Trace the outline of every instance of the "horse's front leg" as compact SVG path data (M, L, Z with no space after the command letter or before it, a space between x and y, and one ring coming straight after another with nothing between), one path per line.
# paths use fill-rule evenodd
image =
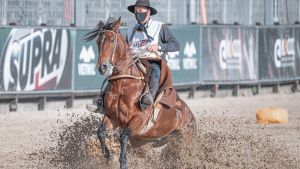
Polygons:
M126 146L128 142L130 130L129 129L129 125L122 133L120 136L121 150L119 161L120 163L120 168L123 169L128 169L128 167L126 165L127 160L126 157Z
M126 147L130 136L134 136L135 135L144 127L143 124L144 120L142 120L140 116L135 116L137 117L132 118L129 123L127 127L125 129L121 134L120 136L121 150L119 161L120 163L120 168L123 169L128 169L128 167L126 165L127 160L126 157Z
M103 154L105 158L108 158L108 160L113 161L113 157L114 156L110 155L110 151L108 149L106 145L106 141L105 138L106 136L106 132L108 132L114 129L115 127L114 123L107 116L104 116L104 118L98 130L97 129L97 134L101 144Z

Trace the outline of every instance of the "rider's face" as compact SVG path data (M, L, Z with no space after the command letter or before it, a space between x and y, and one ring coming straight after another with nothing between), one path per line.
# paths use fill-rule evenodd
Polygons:
M148 11L148 8L143 6L135 6L135 11L134 9L135 13L140 12L138 13L143 13Z
M143 24L149 20L150 18L151 11L146 7L142 6L135 6L134 12L137 13L138 12L139 13L143 13L147 12L147 15L143 22L139 22L142 24Z

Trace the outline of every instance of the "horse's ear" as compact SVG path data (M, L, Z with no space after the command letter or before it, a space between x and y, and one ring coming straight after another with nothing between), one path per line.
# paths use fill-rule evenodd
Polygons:
M121 20L121 16L114 24L112 27L112 31L117 32L118 34L118 30L120 26Z
M101 20L98 25L99 28L101 28L105 25L104 24Z

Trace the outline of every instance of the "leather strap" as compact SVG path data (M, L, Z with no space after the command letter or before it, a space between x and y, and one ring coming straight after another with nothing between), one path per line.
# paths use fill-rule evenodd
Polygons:
M160 59L161 59L161 56L156 52L158 51L154 52L155 55Z
M127 78L133 79L142 80L145 78L143 77L137 77L130 75L118 75L110 77L107 79L109 81L118 79Z
M101 94L103 91L103 89L104 85L108 78L107 78L103 81L100 92Z
M149 94L149 87L148 83L146 83L145 90L145 92L143 93Z
M132 56L134 59L137 55L138 56L144 53L147 51L147 48L138 53ZM142 56L140 56L140 57L141 57Z

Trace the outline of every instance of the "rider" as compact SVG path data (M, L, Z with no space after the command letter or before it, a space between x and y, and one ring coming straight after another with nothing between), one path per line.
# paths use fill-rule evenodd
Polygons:
M135 14L135 17L138 23L128 29L127 34L126 40L129 45L130 53L133 55L147 48L148 52L142 55L145 57L157 58L159 56L165 61L167 62L167 52L172 52L179 51L180 47L179 43L168 28L166 24L150 19L150 15L155 15L157 12L157 10L150 6L149 0L137 0L135 4L127 7L129 11ZM160 73L161 73L160 66L159 62L150 62L153 68L150 78L149 87L149 94L144 95L142 99L142 104L149 108L152 104L159 87ZM95 112L104 111L105 109L103 106L103 100L105 92L101 92L94 104L89 104L86 106L89 111ZM107 85L106 89L109 87Z

